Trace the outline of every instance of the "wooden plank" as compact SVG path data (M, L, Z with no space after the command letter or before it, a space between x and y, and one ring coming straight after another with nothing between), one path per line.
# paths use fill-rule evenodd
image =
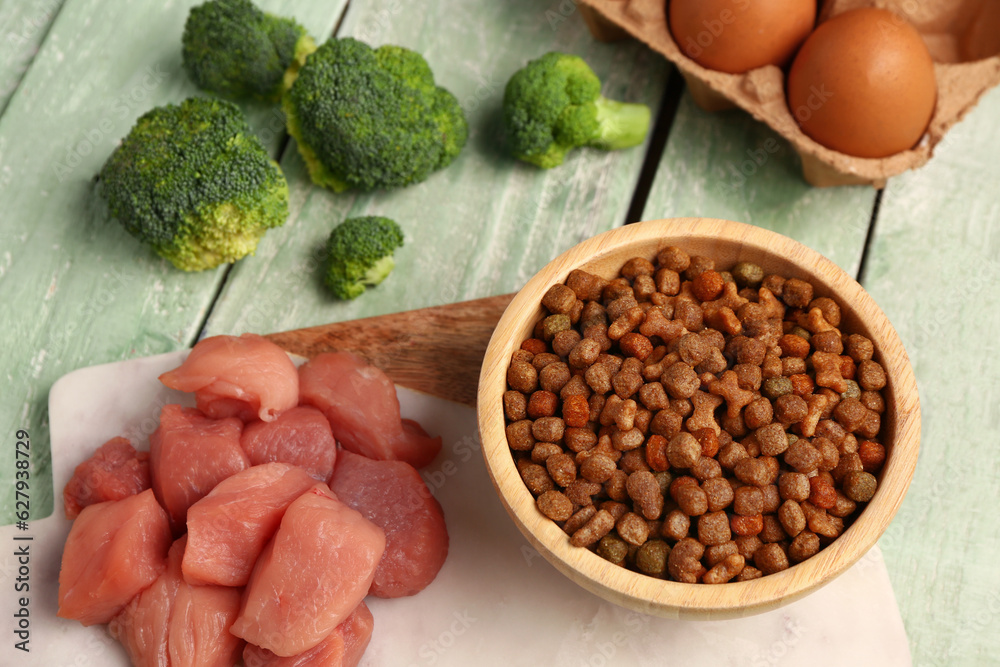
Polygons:
M0 201L4 201L4 223L0 235L0 322L4 322L0 363L6 374L5 400L0 406L0 432L12 434L19 429L29 430L33 444L32 516L46 516L52 507L46 412L47 391L54 380L75 368L176 349L191 344L217 292L226 269L187 275L155 257L108 217L94 194L93 177L138 116L157 104L179 101L198 92L181 69L180 40L188 10L197 0L155 6L123 0L69 0L62 8L24 81L0 120ZM315 35L329 34L341 15L344 2L291 3L274 0L261 4L275 13L294 9L299 20ZM272 108L247 108L255 128L276 154L282 142L281 114ZM13 516L13 465L0 467L0 518L9 522Z
M821 189L810 186L802 178L799 158L791 146L773 131L744 112L736 110L708 113L695 106L689 93L684 92L643 215L645 219L691 216L715 217L748 223L784 234L820 252L852 275L857 275L876 193L873 188L862 186Z
M894 523L880 542L912 646L914 665L994 665L1000 645L994 630L1000 611L1000 574L995 565L1000 541L1000 523L994 515L1000 471L997 443L1000 439L1000 299L996 296L1000 278L1000 200L997 196L1000 166L995 157L1000 149L1000 90L993 90L937 149L935 157L922 169L893 181L883 197L862 282L895 325L908 351L920 389L923 426L921 456L911 488Z
M645 154L644 147L610 153L591 149L577 151L561 166L547 172L514 160L503 152L500 136L500 108L506 80L528 60L554 49L582 55L603 79L605 96L658 106L668 73L663 59L636 44L610 45L594 42L572 3L540 5L529 0L499 3L479 0L456 4L382 0L352 4L340 32L375 44L396 43L425 54L439 83L453 92L465 108L470 127L469 143L453 164L421 184L394 191L337 194L312 186L293 144L282 163L291 184L293 209L289 224L253 260L236 265L207 326L210 334L289 330L515 291L546 262L576 242L623 223ZM332 228L350 215L383 214L400 222L407 244L396 252L396 271L380 286L349 303L338 302L323 290L320 279L322 247Z
M34 58L38 49L65 0L0 0L0 116L6 107L10 98L16 90Z

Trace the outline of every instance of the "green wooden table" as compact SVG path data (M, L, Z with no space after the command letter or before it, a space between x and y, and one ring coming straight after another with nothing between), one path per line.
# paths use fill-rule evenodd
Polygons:
M152 107L197 93L181 69L179 40L191 0L161 4L118 0L0 0L0 362L5 380L0 410L0 518L13 522L16 431L29 431L32 447L32 518L47 516L53 508L47 440L47 394L54 380L76 368L185 348L204 334L279 331L515 291L550 258L584 238L634 220L691 215L730 218L778 231L819 250L861 281L888 315L904 340L918 379L923 413L922 453L912 487L896 520L881 542L917 665L981 665L997 661L1000 614L1000 524L993 510L1000 484L1000 357L996 334L1000 329L1000 159L1000 91L995 90L953 131L928 166L892 179L884 192L862 187L819 190L804 184L793 149L740 111L706 115L693 104L675 71L661 57L634 43L599 44L591 37L571 0L437 3L394 0L261 1L268 11L297 17L315 36L352 35L374 44L397 43L426 54L439 82L457 94L472 127L467 147L451 167L418 186L392 192L338 195L311 187L295 147L286 140L279 111L247 104L254 127L285 171L291 186L291 217L283 228L269 232L255 256L208 273L184 274L151 255L104 214L93 195L93 177L137 116ZM616 153L578 151L560 169L544 172L506 158L498 142L499 106L506 79L528 59L555 48L582 55L605 81L605 96L650 104L657 120L656 131L643 147ZM393 278L354 303L335 302L319 288L315 256L331 227L347 216L371 213L397 218L408 236ZM752 170L740 167L772 141L780 148Z

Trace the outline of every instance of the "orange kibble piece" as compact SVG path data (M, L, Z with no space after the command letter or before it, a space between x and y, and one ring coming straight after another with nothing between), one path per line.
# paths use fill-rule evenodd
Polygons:
M581 428L586 426L589 420L590 412L590 407L587 397L581 394L567 396L563 401L562 409L563 419L567 427L572 427Z
M809 477L810 489L809 502L815 506L824 509L830 509L836 504L837 498L837 494L835 489L831 483L825 478L821 476Z
M533 354L540 354L548 351L548 346L544 341L536 338L529 338L521 344L520 348Z
M692 291L699 300L704 302L714 300L722 293L725 283L721 275L716 271L709 269L699 274L692 282Z
M748 516L734 515L730 516L730 526L733 534L739 536L747 536L758 535L763 529L763 516L760 514Z
M813 393L814 387L814 383L811 377L806 374L794 374L788 377L788 378L792 385L793 394L801 397Z
M874 473L878 471L884 463L886 455L885 449L883 445L877 442L869 440L864 440L859 443L857 453L862 463L865 472Z
M785 334L777 341L782 352L782 356L799 358L804 359L808 356L810 349L810 344L805 338L792 334Z

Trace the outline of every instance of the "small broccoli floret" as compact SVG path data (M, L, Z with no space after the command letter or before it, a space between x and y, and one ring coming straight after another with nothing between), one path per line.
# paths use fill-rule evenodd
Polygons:
M266 102L277 102L293 81L299 68L316 46L304 28L293 20L265 13L248 0L211 0L190 10L183 36L183 64L190 77L202 89L236 99L254 99Z
M625 103L606 99L600 94L601 81L584 60L576 56L551 51L528 64L513 75L506 86L503 107L504 122L511 152L517 158L544 168L551 168L562 164L567 153L574 148L587 146L610 150L626 148L640 144L648 134L651 111L646 105Z
M399 187L423 181L434 171L450 164L465 144L468 132L465 116L457 100L451 93L435 84L431 69L420 54L398 46L383 46L374 50L364 43L351 38L335 38L324 43L307 60L283 101L289 132L296 140L313 182L340 192L350 188L361 190Z
M325 277L326 286L340 299L353 299L364 293L366 287L380 284L395 267L393 254L396 249L403 246L404 241L402 231L396 222L385 217L367 216L348 219L332 231L327 243L328 262Z
M267 229L283 225L288 215L288 186L280 168L269 157L260 140L252 132L239 107L228 101L193 97L180 104L155 108L140 117L120 146L112 154L100 173L100 190L112 214L129 232L182 270L193 271L213 268L253 253Z

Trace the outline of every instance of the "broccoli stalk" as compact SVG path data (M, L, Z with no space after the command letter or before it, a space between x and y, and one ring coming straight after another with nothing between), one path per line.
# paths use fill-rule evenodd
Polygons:
M465 116L457 100L450 92L436 85L430 67L420 54L402 47L387 45L374 50L362 42L351 38L334 38L323 44L306 60L283 102L289 134L294 137L314 183L340 192L349 189L366 190L400 187L423 181L433 172L450 164L465 144L468 132Z
M100 174L100 191L111 213L127 231L182 270L192 271L205 270L252 255L267 229L283 225L288 215L288 187L284 176L250 128L239 107L230 102L205 98L191 98L178 105L159 106L143 115L104 165Z
M551 168L562 164L568 152L575 148L587 146L608 150L623 149L641 144L647 135L650 124L650 110L646 105L621 102L604 98L600 92L601 81L584 60L576 56L551 51L528 64L513 75L506 86L503 107L505 127L511 152L517 158L544 168Z
M296 21L263 12L248 0L211 0L190 10L183 36L183 64L191 79L204 90L236 99L254 99L265 102L277 102L291 85L306 57L316 49L315 42Z
M365 292L366 286L375 286L382 283L395 267L393 254L396 249L403 246L404 241L402 231L396 222L385 217L367 216L348 219L332 231L327 243L327 264L324 279L327 286L338 298L347 300L356 298Z

